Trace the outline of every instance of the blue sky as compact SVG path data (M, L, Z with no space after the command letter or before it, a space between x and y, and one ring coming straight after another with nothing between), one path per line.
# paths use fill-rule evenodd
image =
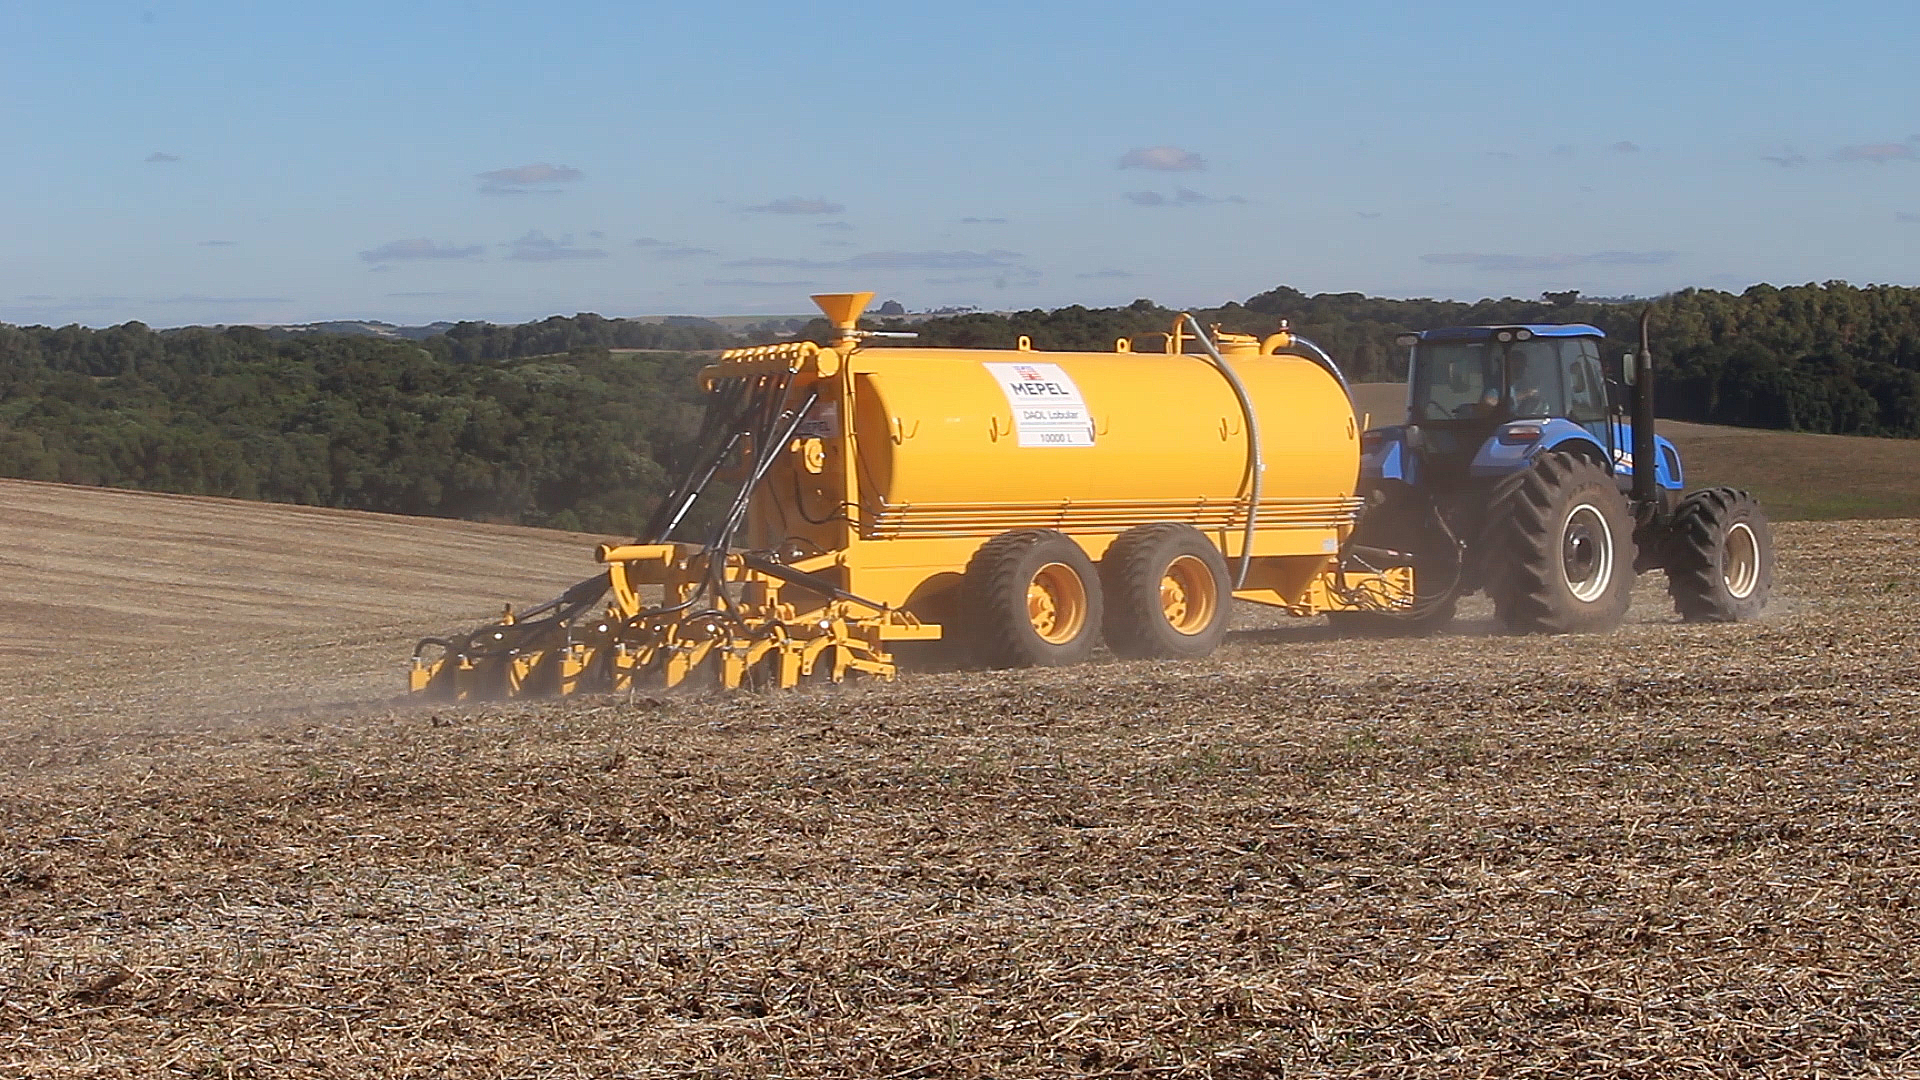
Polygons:
M1463 298L1571 288L1604 295L1832 280L1920 285L1920 5L1909 2L1452 3L914 4L377 3L17 2L0 7L0 105L13 166L0 171L0 322L80 324L535 318L590 309L607 315L802 313L809 291L871 288L910 307L1222 303L1274 287Z

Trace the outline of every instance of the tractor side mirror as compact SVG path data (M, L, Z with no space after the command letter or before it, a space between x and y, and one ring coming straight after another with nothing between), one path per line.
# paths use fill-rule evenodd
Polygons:
M1630 351L1622 354L1620 379L1623 384L1631 386L1636 382L1636 354Z

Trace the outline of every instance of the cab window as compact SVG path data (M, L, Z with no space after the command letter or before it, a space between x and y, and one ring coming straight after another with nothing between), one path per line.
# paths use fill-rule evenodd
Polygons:
M1590 338L1564 339L1561 349L1564 376L1567 390L1567 418L1576 423L1589 423L1606 420L1607 414L1607 400L1605 384L1601 374L1597 343Z
M1519 418L1562 416L1565 396L1562 384L1562 369L1556 340L1535 338L1510 346L1508 361L1509 398L1512 416Z
M1413 416L1417 420L1475 419L1491 414L1500 396L1501 382L1501 360L1498 346L1482 342L1423 344L1415 356Z

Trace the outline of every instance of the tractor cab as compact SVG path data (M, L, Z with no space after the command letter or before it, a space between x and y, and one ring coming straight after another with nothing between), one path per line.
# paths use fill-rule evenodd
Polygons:
M1441 328L1401 336L1400 343L1410 349L1407 418L1403 425L1367 433L1363 470L1370 479L1398 479L1437 489L1455 489L1483 483L1527 467L1538 453L1556 448L1581 450L1621 478L1632 475L1632 436L1626 384L1608 378L1602 359L1603 332L1588 324L1532 324ZM1678 457L1662 439L1657 463L1661 488L1679 489Z
M1589 325L1571 325L1459 328L1414 334L1410 387L1410 422L1424 424L1464 421L1497 424L1511 420L1562 417L1601 429L1608 414L1608 397L1600 363L1601 332Z

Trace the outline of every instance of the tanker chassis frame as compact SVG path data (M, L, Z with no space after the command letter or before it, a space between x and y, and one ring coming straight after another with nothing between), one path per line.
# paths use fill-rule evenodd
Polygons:
M1204 332L1189 315L1168 336L1165 356L1135 353L1123 338L1112 354L1040 353L1022 339L1017 350L870 349L856 322L871 293L815 296L837 332L831 347L802 342L730 350L701 374L709 402L693 461L635 543L599 546L601 571L542 606L457 636L423 639L415 648L409 689L425 699L465 701L700 685L786 689L808 680L840 682L853 673L893 679L895 642L942 642L965 649L965 660L989 667L1050 666L1084 661L1100 637L1121 657L1196 657L1210 654L1225 633L1230 599L1248 600L1304 617L1331 612L1389 612L1414 603L1413 569L1378 551L1359 570L1349 551L1356 513L1359 442L1343 377L1317 346L1284 330L1267 338ZM908 364L955 361L1046 372L1048 362L1212 366L1211 393L1228 384L1240 409L1219 421L1221 446L1247 446L1233 496L1116 500L1016 499L994 502L889 502L861 438L901 445L922 436L921 423L876 405L877 388ZM1285 483L1290 455L1262 453L1258 409L1239 376L1249 364L1322 392L1324 436L1311 448L1326 477L1307 496L1267 495L1269 469ZM678 541L702 495L727 500L707 521L705 542ZM1016 433L993 418L985 441L1009 447ZM1095 438L1096 412L1083 436L1070 428L1057 438ZM935 458L938 469L967 469L968 462Z

